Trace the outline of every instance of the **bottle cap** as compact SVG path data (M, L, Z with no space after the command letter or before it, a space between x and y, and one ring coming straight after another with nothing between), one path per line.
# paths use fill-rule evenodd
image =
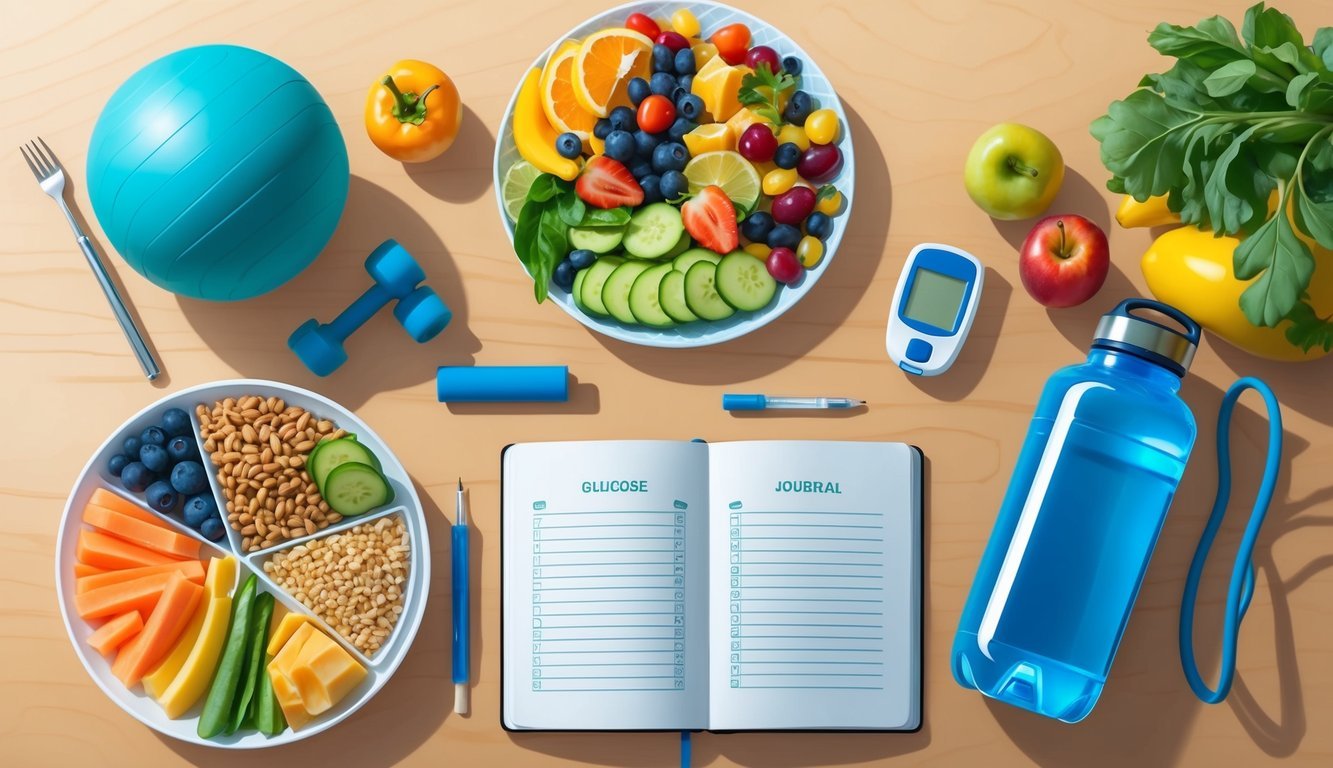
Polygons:
M1126 299L1099 320L1092 347L1126 352L1158 364L1183 377L1190 365L1200 339L1201 329L1198 324L1178 309L1162 303L1145 299ZM1181 324L1184 332L1131 313L1140 309L1148 309L1162 314Z
M568 400L568 366L444 366L437 369L437 397L440 402L563 402Z
M724 394L722 398L722 406L725 411L741 411L762 410L766 408L766 396L759 394Z

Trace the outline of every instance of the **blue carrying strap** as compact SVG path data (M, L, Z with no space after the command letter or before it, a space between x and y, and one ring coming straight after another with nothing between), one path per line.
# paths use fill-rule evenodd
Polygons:
M1226 698L1233 682L1237 641L1240 623L1249 607L1253 595L1255 580L1252 552L1272 498L1281 462L1283 428L1278 400L1266 383L1253 377L1244 377L1235 382L1225 394L1219 411L1217 433L1218 487L1212 511L1191 563L1182 598L1179 633L1180 652L1184 674L1194 693L1206 703L1218 703ZM1239 396L1247 389L1254 389L1263 397L1268 415L1269 425L1268 451L1260 487L1234 563L1225 606L1221 662L1217 690L1211 690L1202 679L1194 654L1192 634L1198 587L1208 554L1225 515L1231 491L1231 473L1229 446L1231 416Z

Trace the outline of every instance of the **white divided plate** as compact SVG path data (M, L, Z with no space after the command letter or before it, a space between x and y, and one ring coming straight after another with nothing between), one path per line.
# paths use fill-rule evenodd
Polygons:
M404 467L374 431L349 410L317 394L294 386L263 380L226 380L193 387L160 399L125 422L101 446L81 471L67 502L57 538L56 581L62 617L77 656L103 692L134 718L164 735L206 746L241 749L270 747L301 740L333 727L367 703L395 672L410 648L424 614L430 577L430 557L426 523L419 498ZM161 412L176 406L188 412L198 440L197 405L250 395L276 396L357 435L357 439L375 453L395 493L392 504L357 517L347 518L314 534L248 555L240 552L239 536L227 525L228 537L211 543L179 521L179 514L163 518L174 528L203 542L201 557L235 555L238 561L239 582L252 573L258 574L260 589L273 593L278 603L293 612L311 613L263 573L263 562L279 551L387 516L400 516L405 522L410 544L410 562L404 609L387 643L369 659L320 620L316 620L329 636L349 650L368 670L367 678L335 707L298 731L288 730L270 738L254 731L209 739L199 738L196 729L202 700L178 720L169 720L157 703L138 686L128 690L111 674L109 662L85 643L93 629L75 612L73 567L83 508L96 488L106 488L147 508L139 494L130 494L105 470L107 459L120 452L123 438L160 422ZM225 523L225 499L221 496L215 473L200 440L200 450Z
M552 51L565 39L581 39L598 30L621 25L630 13L642 12L656 19L667 18L674 11L685 7L695 14L705 35L736 21L747 25L752 32L752 45L770 45L782 56L795 55L803 59L802 88L813 96L820 107L835 110L843 129L838 146L843 155L843 167L832 181L845 197L845 210L833 220L833 231L825 241L825 257L794 286L780 286L777 297L769 306L757 312L739 312L721 322L696 322L669 329L655 329L588 315L576 307L570 294L552 284L549 297L569 315L592 330L637 345L673 348L700 347L735 339L772 322L796 304L815 285L835 256L851 214L855 181L855 159L847 117L832 85L813 59L792 40L771 25L746 12L720 3L697 0L690 2L633 2L599 13L555 40L549 48L536 58L530 67L541 68ZM504 208L502 192L504 174L520 157L513 142L512 115L518 92L517 87L502 120L494 160L494 184L498 213L512 244L515 222L509 220Z

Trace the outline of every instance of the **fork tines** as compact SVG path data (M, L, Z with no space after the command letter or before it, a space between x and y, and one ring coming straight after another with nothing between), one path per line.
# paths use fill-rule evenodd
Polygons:
M63 167L51 149L41 137L37 137L37 139L20 147L22 153L30 168L39 181L44 180L59 172L63 172Z

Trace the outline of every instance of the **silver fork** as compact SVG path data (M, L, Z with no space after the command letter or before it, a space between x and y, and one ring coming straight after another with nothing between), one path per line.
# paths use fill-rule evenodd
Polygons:
M21 152L38 181L42 190L57 203L73 230L77 241L88 263L95 275L109 303L147 378L153 381L160 373L159 367L94 248L72 213L63 196L66 180L64 169L54 153L39 136L36 141L20 147Z

